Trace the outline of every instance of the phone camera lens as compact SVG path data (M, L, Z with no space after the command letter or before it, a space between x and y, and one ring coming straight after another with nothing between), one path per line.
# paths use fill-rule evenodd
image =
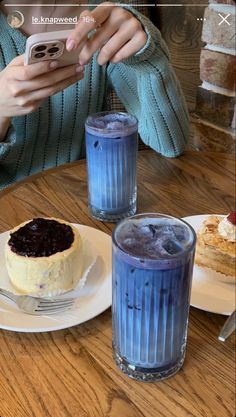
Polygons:
M39 45L41 46L37 46L35 49L36 52L40 52L45 50L46 48L46 46L44 45Z
M57 47L53 47L49 49L48 48L48 53L55 53L59 51L59 48Z
M45 53L37 53L36 55L35 53L35 58L40 59L38 58L43 58L45 55Z

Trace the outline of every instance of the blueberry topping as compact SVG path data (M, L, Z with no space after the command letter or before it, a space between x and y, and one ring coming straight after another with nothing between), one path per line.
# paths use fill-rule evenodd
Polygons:
M10 234L10 238L8 243L14 253L24 256L39 257L50 256L58 252L61 252L71 247L74 240L74 234L72 229L69 225L60 223L55 220L40 218L36 218L31 221L14 232Z

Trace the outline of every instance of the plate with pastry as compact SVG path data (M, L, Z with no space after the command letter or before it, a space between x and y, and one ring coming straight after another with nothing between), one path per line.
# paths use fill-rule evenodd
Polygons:
M39 332L57 330L77 325L93 318L111 306L111 237L102 231L83 225L70 223L61 219L51 218L34 218L20 224L10 231L0 234L0 288L7 290L14 294L22 295L23 294L38 297L75 298L75 302L69 310L52 315L36 316L24 313L12 301L0 294L0 328L16 331L29 332Z
M235 295L236 241L236 213L232 212L225 215L212 215L208 214L191 216L182 218L193 227L197 234L197 240L191 297L191 305L202 310L225 315L230 315L235 308Z

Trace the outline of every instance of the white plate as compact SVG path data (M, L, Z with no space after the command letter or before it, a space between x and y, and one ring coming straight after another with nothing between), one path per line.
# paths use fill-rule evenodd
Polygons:
M214 278L219 274L210 268L199 267L195 263L193 273L193 279L191 297L191 305L197 308L214 313L226 315L230 315L235 308L235 285L221 282ZM196 232L201 228L203 221L211 215L197 215L182 218L193 227ZM224 217L221 214L216 216Z
M72 309L57 315L45 316L34 316L26 314L18 309L13 302L0 295L0 328L14 331L27 332L39 332L52 331L66 328L80 324L89 320L100 314L111 306L112 293L111 276L111 237L101 231L87 226L75 224L81 235L91 242L98 256L98 260L92 269L82 290L81 293ZM8 232L0 234L0 279L3 274L7 274L4 257L4 247L9 234Z

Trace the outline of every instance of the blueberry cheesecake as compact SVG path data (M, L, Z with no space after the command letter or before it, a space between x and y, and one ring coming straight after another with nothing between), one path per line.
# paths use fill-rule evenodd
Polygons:
M48 218L35 218L19 225L10 232L10 236L5 248L6 267L12 284L19 292L26 294L33 294L40 296L54 294L73 289L77 284L82 276L83 266L82 241L78 230L69 223L60 219Z

